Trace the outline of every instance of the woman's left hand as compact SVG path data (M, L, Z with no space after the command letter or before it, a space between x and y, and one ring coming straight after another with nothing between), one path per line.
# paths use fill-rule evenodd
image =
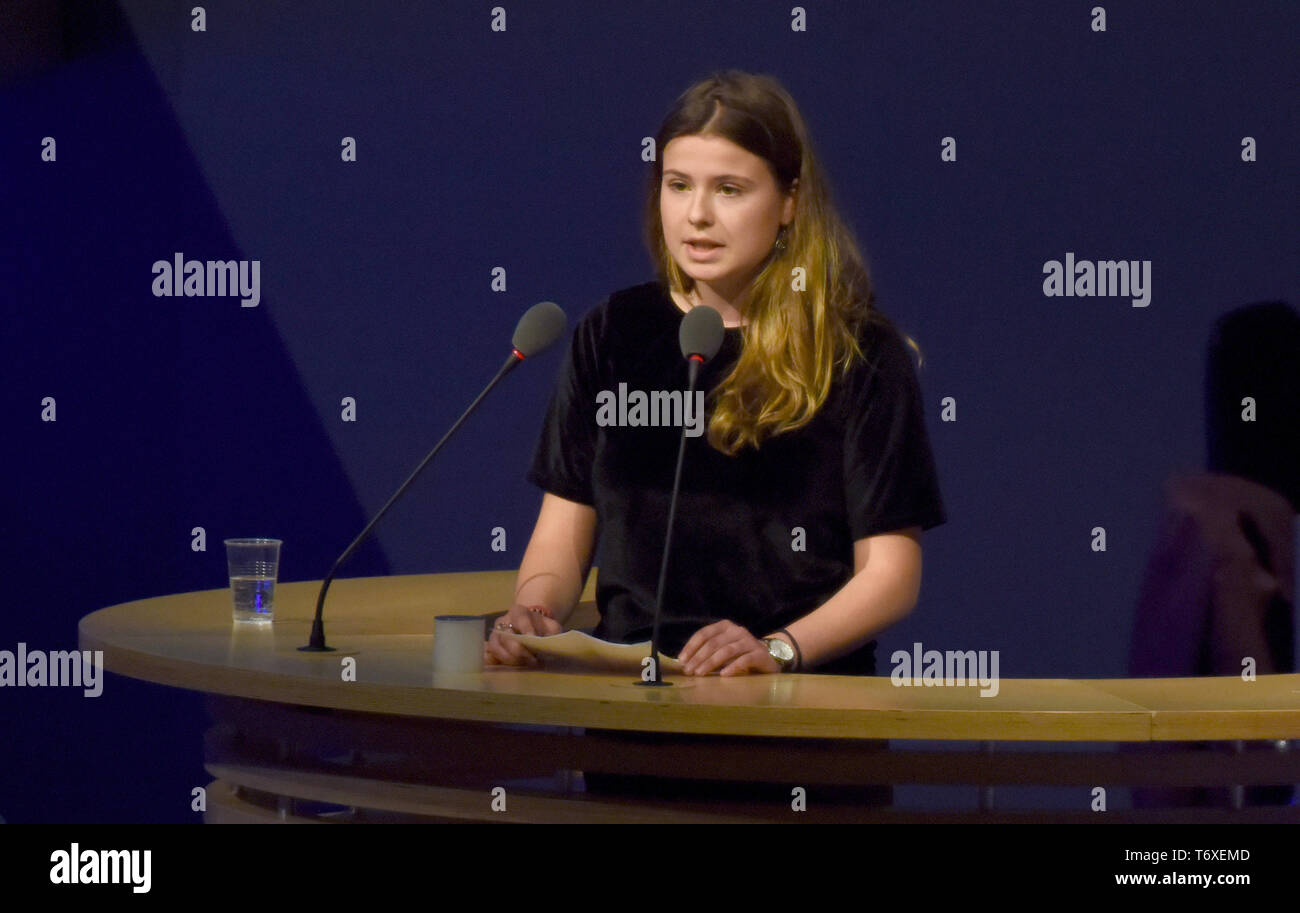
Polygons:
M765 644L743 627L728 620L723 620L701 628L689 639L678 657L687 675L706 675L721 670L719 674L724 676L751 673L779 673L780 668Z

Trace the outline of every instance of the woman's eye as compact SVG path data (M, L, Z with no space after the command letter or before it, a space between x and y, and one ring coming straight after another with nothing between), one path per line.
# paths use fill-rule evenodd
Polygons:
M735 185L726 184L719 187L719 190L727 192L726 195L736 195L742 189ZM675 191L685 187L685 182L678 180L666 181L666 186L670 189Z

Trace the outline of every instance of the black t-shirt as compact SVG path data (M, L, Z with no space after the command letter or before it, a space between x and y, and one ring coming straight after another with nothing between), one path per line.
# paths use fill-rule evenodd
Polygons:
M892 323L868 323L860 337L865 358L835 381L830 397L809 424L728 456L707 445L707 413L695 423L690 412L635 408L635 392L678 391L683 399L689 379L677 336L683 314L658 281L615 292L577 323L527 478L547 492L594 507L597 513L597 603L602 617L594 635L619 643L649 640L674 471L683 423L689 426L665 589L660 649L675 656L696 629L727 618L761 638L818 608L853 576L854 540L912 526L929 529L947 520L924 422L920 391L906 345ZM739 355L742 331L728 327L721 350L700 371L697 389L708 393L726 377ZM816 671L874 675L874 640ZM679 424L645 425L658 419Z

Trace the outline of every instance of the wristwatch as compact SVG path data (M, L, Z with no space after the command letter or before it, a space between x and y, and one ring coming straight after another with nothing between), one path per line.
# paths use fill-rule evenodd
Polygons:
M792 646L784 640L774 637L769 637L761 639L767 648L769 653L779 666L781 672L787 672L792 670L795 664L795 652Z

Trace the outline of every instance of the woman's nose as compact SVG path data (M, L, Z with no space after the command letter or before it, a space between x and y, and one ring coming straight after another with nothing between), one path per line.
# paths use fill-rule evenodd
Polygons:
M697 193L692 197L688 211L688 218L693 223L706 223L711 221L711 211L709 208L707 194L701 193Z

